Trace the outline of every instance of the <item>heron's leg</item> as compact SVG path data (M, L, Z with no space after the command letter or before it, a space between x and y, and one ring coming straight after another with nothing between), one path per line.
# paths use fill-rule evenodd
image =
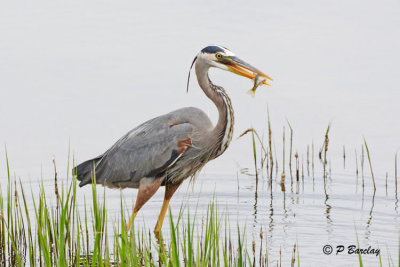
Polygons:
M181 183L177 183L179 184L171 185L166 185L165 194L163 203L162 207L156 226L154 231L155 233L159 233L161 229L166 212L169 205L169 202L172 196L178 188L179 187Z
M139 189L133 212L126 227L127 231L129 231L130 227L136 216L141 207L153 196L160 186L162 181L160 180L162 179L147 178L143 178L140 182Z

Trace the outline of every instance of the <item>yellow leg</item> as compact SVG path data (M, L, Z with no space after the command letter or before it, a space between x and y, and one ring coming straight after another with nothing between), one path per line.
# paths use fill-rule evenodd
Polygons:
M132 216L131 216L127 225L126 226L126 230L129 231L132 224L137 214L140 209L154 194L160 186L162 181L159 179L154 180L153 178L143 178L140 182L139 190L136 201Z
M159 231L160 233L161 227L162 227L166 212L168 208L170 199L164 199L164 200L161 211L159 215L159 216L154 232L158 233Z
M129 232L131 226L138 212L137 210L135 213L134 211L130 218L128 224L126 226L126 231Z
M166 186L164 199L161 211L155 228L154 231L157 235L160 232L161 228L162 227L166 212L168 208L170 200L172 196L178 188L180 186L180 182L179 184L172 185L168 185Z

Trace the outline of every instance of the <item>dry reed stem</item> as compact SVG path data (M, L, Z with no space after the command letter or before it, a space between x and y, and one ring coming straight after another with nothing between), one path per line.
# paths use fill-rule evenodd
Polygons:
M329 122L329 124L325 134L324 143L322 148L321 147L320 156L320 160L321 158L321 152L323 149L324 154L323 165L323 170L324 178L326 178L326 173L327 157L326 159L328 149L329 141L329 136L328 136L331 125Z
M290 151L289 160L289 164L290 174L292 171L292 154L293 138L293 130L291 126L291 125L287 119L288 126L289 124L290 132Z

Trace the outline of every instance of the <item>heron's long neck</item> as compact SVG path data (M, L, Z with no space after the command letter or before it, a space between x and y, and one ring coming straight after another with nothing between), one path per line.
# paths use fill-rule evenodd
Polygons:
M208 68L204 68L196 66L196 73L199 84L202 89L207 96L213 101L216 106L218 110L219 116L217 123L212 131L212 138L215 138L214 142L218 149L217 149L215 157L219 156L226 150L229 145L233 135L234 115L233 110L230 99L223 88L219 86L214 85L211 81L208 76Z

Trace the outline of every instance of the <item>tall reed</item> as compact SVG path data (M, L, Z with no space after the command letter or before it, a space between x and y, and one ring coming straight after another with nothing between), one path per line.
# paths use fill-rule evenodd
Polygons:
M372 179L374 188L374 193L376 190L376 188L374 175L373 171L372 166L370 155L367 143L365 138L364 137L364 142L366 150L369 163L371 174Z

